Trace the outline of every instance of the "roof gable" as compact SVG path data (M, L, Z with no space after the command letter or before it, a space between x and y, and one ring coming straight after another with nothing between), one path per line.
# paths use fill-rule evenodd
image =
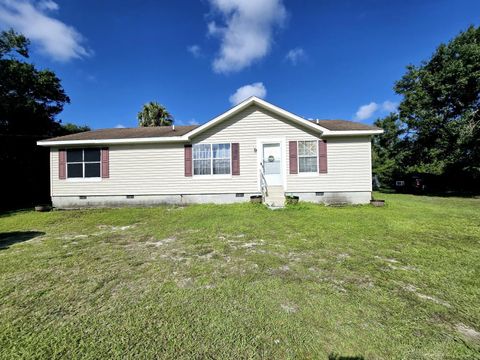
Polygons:
M272 104L254 96L252 96L232 108L209 121L188 133L188 137L192 138L200 134L218 124L232 117L250 106L255 105L261 108L269 111L283 118L292 122L303 126L318 133L329 133L328 129L318 124L315 124L310 121Z

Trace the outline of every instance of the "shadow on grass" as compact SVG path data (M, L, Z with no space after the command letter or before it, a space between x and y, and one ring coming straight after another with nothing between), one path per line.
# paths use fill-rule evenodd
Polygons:
M45 235L45 232L35 231L17 231L13 232L8 232L0 233L0 250L8 249L12 245L22 242L27 241L39 236Z
M448 198L452 197L467 198L473 198L480 199L480 193L461 191L445 191L441 192L441 191L436 192L430 191L417 191L419 192L411 191L401 192L391 189L378 189L373 192L380 194L400 194L407 195L422 196L437 197Z
M343 356L338 354L332 353L328 355L328 360L364 360L366 359L362 356Z
M23 212L31 211L34 209L32 208L23 208L21 209L0 209L0 218L12 216L19 214Z

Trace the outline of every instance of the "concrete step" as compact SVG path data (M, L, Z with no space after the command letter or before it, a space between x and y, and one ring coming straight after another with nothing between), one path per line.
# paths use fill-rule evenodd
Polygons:
M280 207L284 207L285 199L285 197L284 196L280 197L269 197L271 196L267 197L266 196L265 203L267 206Z
M270 209L282 208L284 207L285 199L284 191L283 186L268 186L267 190L267 194L268 194L265 199L265 203Z

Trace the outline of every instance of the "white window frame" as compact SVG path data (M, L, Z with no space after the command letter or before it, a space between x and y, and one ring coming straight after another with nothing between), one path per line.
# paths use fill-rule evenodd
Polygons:
M66 160L65 164L66 176L67 181L101 181L102 165L102 157L101 148L71 148L66 150L66 155L65 153ZM100 161L80 161L68 162L68 150L82 150L82 159L85 159L85 155L84 153L86 149L98 149L100 153ZM85 177L85 164L97 164L98 162L100 169L100 177ZM82 177L69 177L68 172L68 164L82 164Z
M192 149L192 176L196 178L204 179L215 178L232 178L232 142L216 142L214 143L201 143L193 144ZM214 161L213 152L213 145L229 145L230 150L229 165L229 170L230 170L228 174L213 174L213 159ZM194 148L197 145L210 145L210 155L211 153L210 162L210 174L195 174L194 163L195 162L194 153L195 153ZM226 160L227 158L215 158L215 160ZM199 160L207 160L205 159L196 159Z
M297 143L297 159L298 157L297 166L297 172L299 175L308 176L318 175L319 173L319 164L318 155L319 157L318 150L318 140L298 140ZM300 142L315 142L315 155L316 161L317 171L314 172L310 171L300 171L300 158L310 158L314 156L312 156L300 155L299 150L299 146Z

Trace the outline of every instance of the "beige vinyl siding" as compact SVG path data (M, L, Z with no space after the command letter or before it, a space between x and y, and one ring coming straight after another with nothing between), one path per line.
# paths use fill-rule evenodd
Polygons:
M110 146L110 178L95 181L58 180L58 149L51 148L52 196L103 195L218 194L223 193L254 193L259 191L258 176L257 139L280 138L285 141L283 160L288 174L288 141L318 139L318 135L253 105L231 118L199 135L194 139L193 143L231 143L238 142L240 146L240 176L202 176L184 177L184 144L150 144L114 145ZM287 175L286 186L288 192L336 191L371 191L370 137L328 138L328 174L316 174L312 176L295 175Z

